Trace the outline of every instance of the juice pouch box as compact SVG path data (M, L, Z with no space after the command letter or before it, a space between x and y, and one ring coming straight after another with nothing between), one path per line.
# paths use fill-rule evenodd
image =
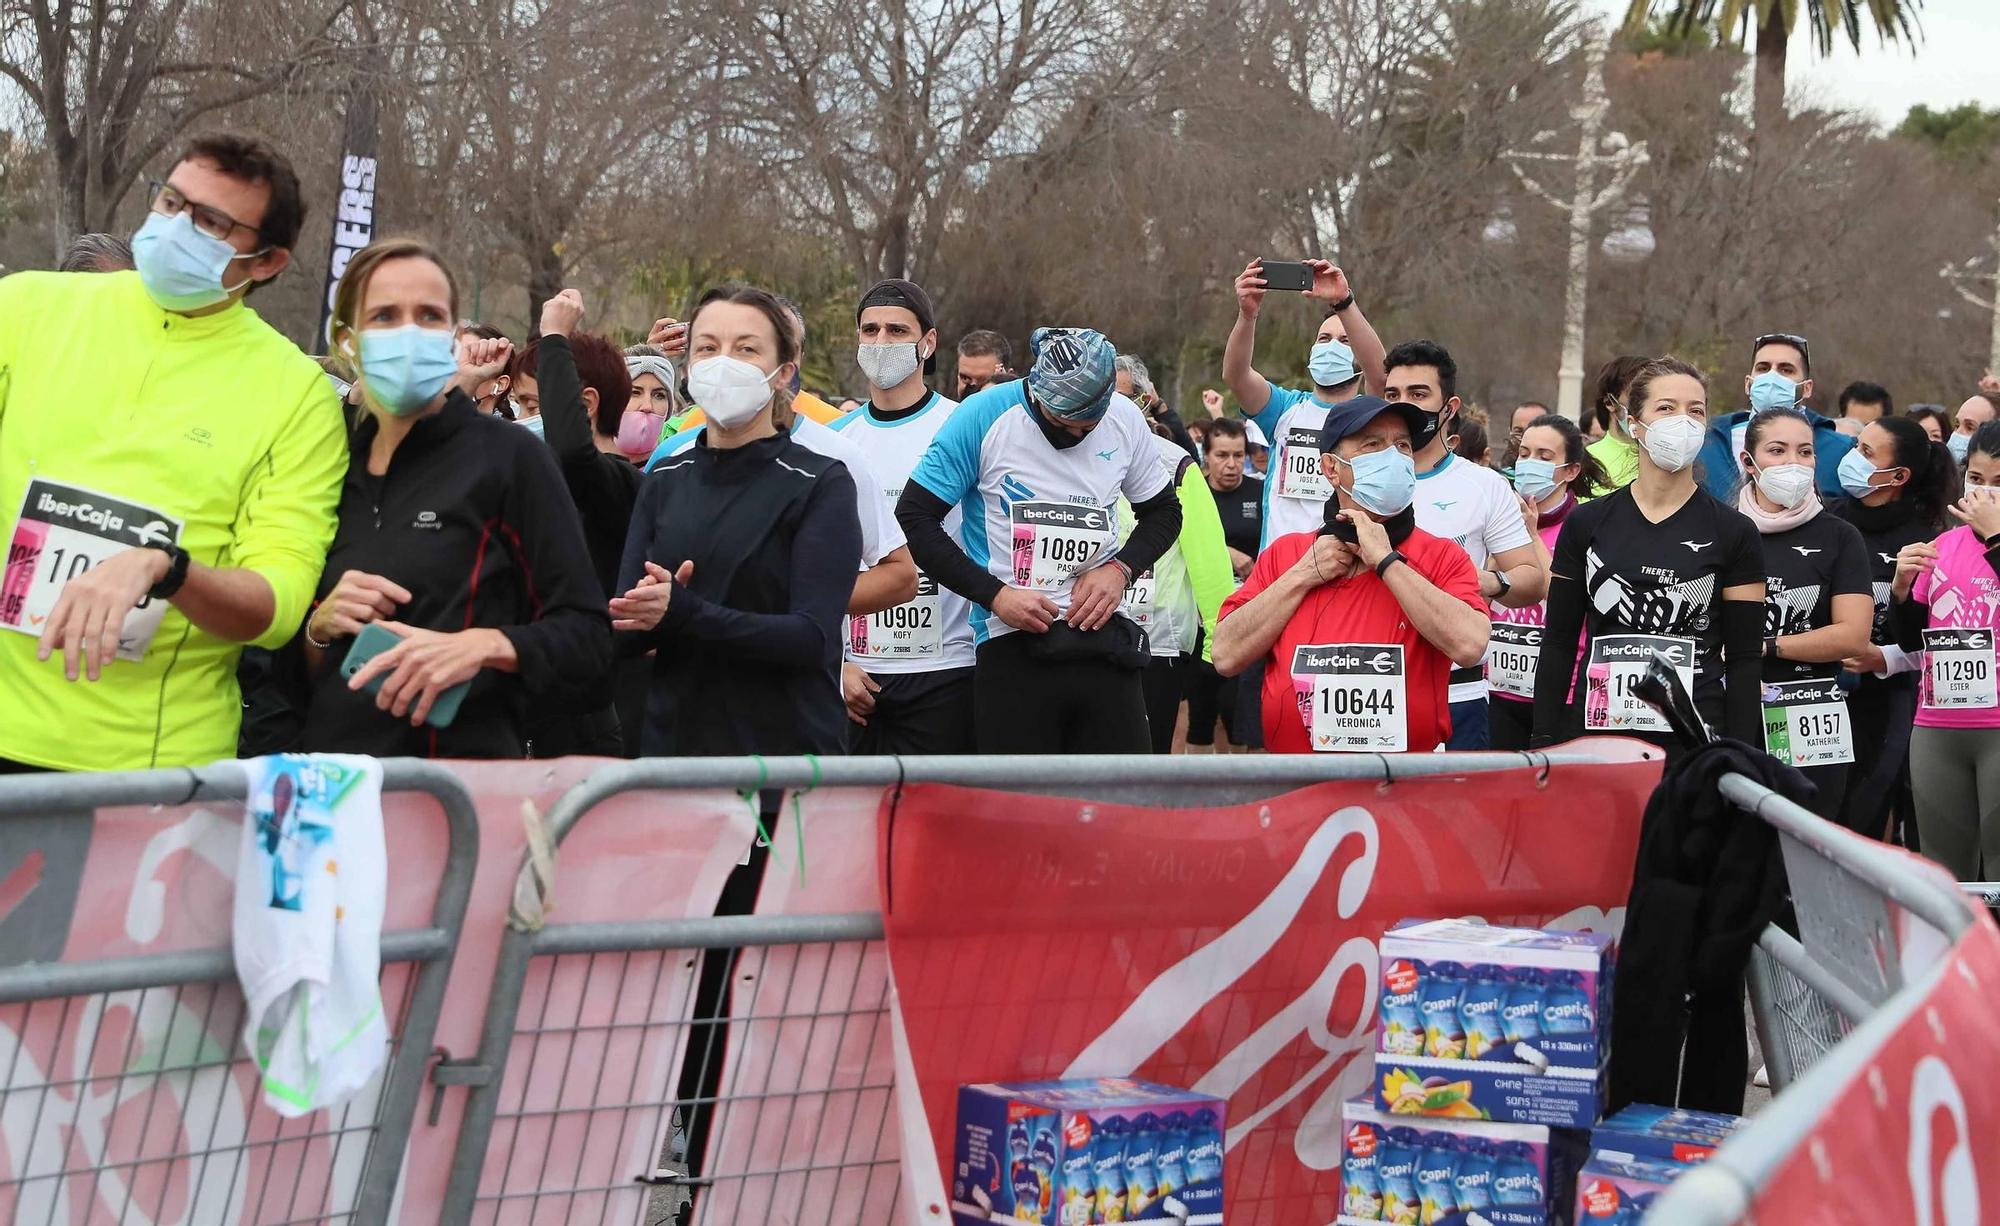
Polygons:
M1553 1226L1561 1216L1551 1206L1568 1206L1579 1153L1543 1125L1495 1123L1390 1115L1377 1109L1370 1098L1359 1098L1343 1104L1342 1191L1337 1223L1341 1226L1387 1223L1404 1226Z
M1221 1226L1225 1105L1220 1099L1130 1078L963 1085L959 1091L952 1174L952 1221L959 1226L993 1222L1025 1226L1067 1226L1071 1223L1180 1221L1195 1226Z
M1592 1148L1648 1159L1688 1164L1702 1162L1736 1130L1745 1124L1743 1117L1633 1103L1607 1118L1592 1131Z
M1588 1128L1602 1115L1610 1051L1610 1011L1615 943L1604 934L1498 927L1471 920L1406 921L1384 935L1380 943L1380 1014L1375 1065L1378 1105L1389 1113Z
M1577 1175L1574 1226L1639 1226L1661 1191L1691 1167L1680 1163L1650 1161L1628 1155L1594 1151Z

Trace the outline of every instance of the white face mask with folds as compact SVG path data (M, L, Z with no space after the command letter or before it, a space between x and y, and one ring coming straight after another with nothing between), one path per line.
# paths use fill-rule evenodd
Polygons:
M726 429L738 428L755 418L774 396L771 381L776 372L766 372L748 362L724 355L701 359L689 368L688 379L689 393L709 419Z
M1706 433L1705 421L1684 414L1660 418L1651 423L1634 422L1635 436L1655 465L1668 472L1680 472L1691 466L1698 455Z

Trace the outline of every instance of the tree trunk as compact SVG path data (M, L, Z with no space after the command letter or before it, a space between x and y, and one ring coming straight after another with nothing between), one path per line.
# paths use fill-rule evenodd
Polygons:
M1785 119L1785 72L1788 43L1788 32L1782 15L1783 5L1773 3L1757 34L1754 73L1754 127L1760 131L1774 127Z

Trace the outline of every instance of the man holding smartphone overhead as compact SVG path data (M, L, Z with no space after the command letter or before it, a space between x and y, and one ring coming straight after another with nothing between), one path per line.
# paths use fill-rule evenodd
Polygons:
M1268 437L1271 453L1265 489L1262 544L1292 532L1317 531L1333 488L1319 470L1319 432L1331 407L1364 392L1382 391L1384 346L1359 307L1344 271L1327 261L1280 262L1257 259L1250 262L1234 283L1239 312L1226 343L1221 374L1249 420ZM1327 305L1306 364L1313 385L1310 391L1279 387L1253 368L1257 325L1266 295L1281 287ZM1266 275L1267 269L1279 278L1276 286Z

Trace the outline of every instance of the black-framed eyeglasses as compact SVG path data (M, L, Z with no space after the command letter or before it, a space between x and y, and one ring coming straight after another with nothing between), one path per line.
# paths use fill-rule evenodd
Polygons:
M1795 348L1801 355L1802 363L1805 369L1810 370L1810 354L1809 343L1806 338L1793 334L1779 332L1761 335L1754 340L1752 359L1754 364L1756 352L1768 344L1785 344Z
M150 180L148 206L151 212L170 217L185 213L189 214L195 230L226 243L235 229L246 229L254 235L259 234L258 228L238 221L225 212L212 206L191 201L170 184L157 180Z

